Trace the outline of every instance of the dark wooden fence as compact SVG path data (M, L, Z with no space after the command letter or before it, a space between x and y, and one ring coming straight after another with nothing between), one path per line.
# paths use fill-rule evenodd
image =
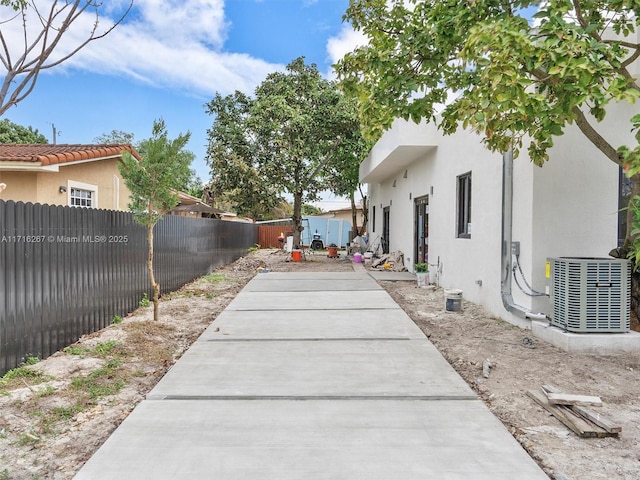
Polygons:
M44 358L74 342L84 334L96 331L110 324L116 314L122 316L136 309L144 292L152 296L146 267L147 251L146 229L135 222L132 213L113 211L52 206L0 200L0 375L20 364L27 354ZM252 224L166 215L154 228L154 270L164 293L176 290L186 283L244 255L258 241L257 226Z

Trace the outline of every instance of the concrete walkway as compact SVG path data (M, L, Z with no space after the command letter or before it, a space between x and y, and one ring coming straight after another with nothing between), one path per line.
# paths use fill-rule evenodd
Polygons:
M343 480L457 480L549 480L546 476L389 295L363 269L352 273L269 273L256 275L77 474L75 480L127 479L304 480L328 479Z

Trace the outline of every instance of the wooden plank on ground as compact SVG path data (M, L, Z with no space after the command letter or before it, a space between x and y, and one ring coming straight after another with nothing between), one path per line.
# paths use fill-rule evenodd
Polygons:
M602 401L600 397L592 396L581 395L562 393L548 393L547 396L550 404L557 405L565 405L598 406L602 406Z
M584 417L605 430L610 433L617 434L622 431L622 427L603 415L590 409L580 406L574 405L569 408L575 412ZM559 389L558 389L552 385L543 385L543 391L547 392L547 396L552 393L560 393Z
M590 438L611 436L611 434L602 428L589 422L585 419L568 408L558 405L553 405L549 403L546 395L541 391L528 391L527 395L544 408L568 428L582 438Z

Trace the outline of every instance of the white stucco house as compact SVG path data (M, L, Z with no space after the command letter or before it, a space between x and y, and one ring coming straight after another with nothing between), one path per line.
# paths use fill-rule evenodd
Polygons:
M392 126L380 139L360 166L360 181L368 185L369 205L369 238L372 245L379 243L389 251L402 251L408 269L425 258L429 264L430 281L441 287L462 289L464 300L483 305L493 314L509 322L527 328L548 328L549 296L529 296L534 292L548 292L547 257L605 257L619 242L620 198L622 176L619 168L605 157L572 126L556 139L547 164L541 168L532 164L524 147L517 159L488 151L477 134L462 130L450 136L443 135L434 124L408 122L397 119ZM638 111L636 105L620 104L610 111L600 128L613 143L631 144L633 137L628 120ZM511 243L519 251L518 260L525 278L519 275L515 284L511 270L516 259L510 248ZM616 341L629 337L621 333ZM596 350L590 343L585 349ZM597 338L591 334L590 342Z

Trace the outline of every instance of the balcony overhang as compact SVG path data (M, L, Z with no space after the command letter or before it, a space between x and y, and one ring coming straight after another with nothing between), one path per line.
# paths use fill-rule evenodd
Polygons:
M436 145L415 144L413 145L398 145L386 154L381 155L374 149L366 159L361 163L359 171L360 183L382 183L420 158L425 156L436 149Z

